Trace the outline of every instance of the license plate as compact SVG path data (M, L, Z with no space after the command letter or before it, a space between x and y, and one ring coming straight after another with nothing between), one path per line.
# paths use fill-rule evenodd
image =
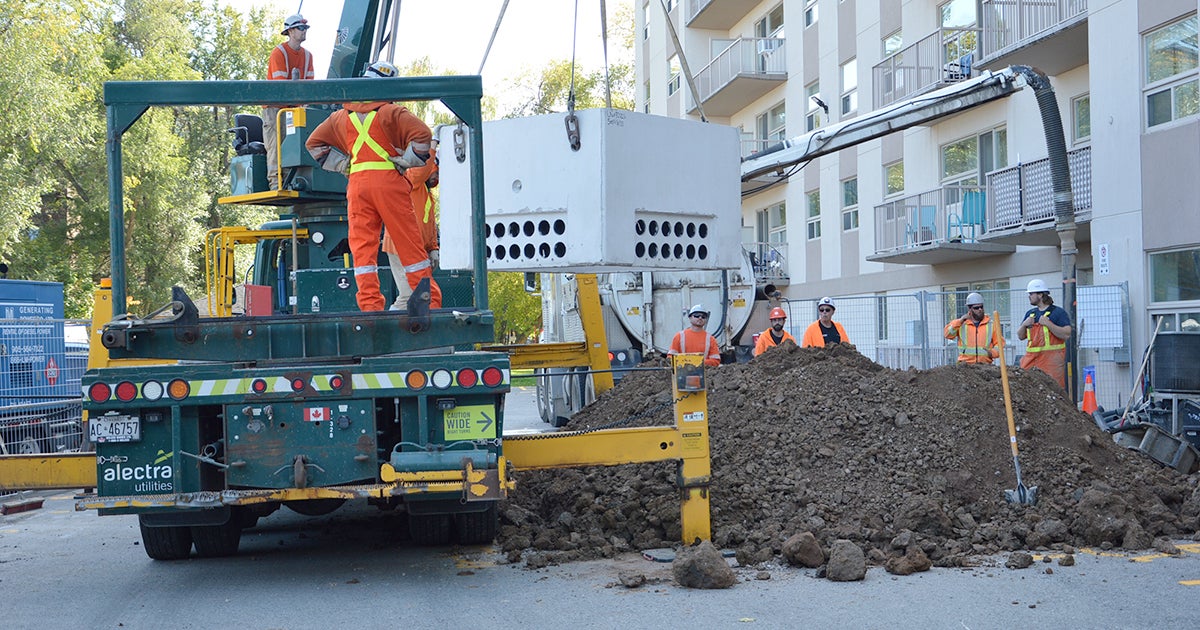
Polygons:
M89 420L89 433L91 441L100 443L127 442L140 441L140 418L136 416L118 415L114 416L103 416Z

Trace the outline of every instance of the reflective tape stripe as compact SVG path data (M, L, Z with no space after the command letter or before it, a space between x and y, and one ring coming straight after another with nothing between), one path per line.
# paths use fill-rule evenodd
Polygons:
M376 273L378 269L377 265L365 265L363 266L357 266L354 268L354 272L355 276Z
M289 74L285 71L276 71L272 73L272 79L287 79Z
M432 196L427 188L426 193L426 199L424 211L423 223L429 223L430 219L432 204Z
M404 378L404 374L397 372L385 372L383 373L374 373L356 374L352 375L353 386L356 391L361 390L407 388Z
M353 111L349 115L349 119L358 134L352 147L350 173L366 170L392 170L396 167L388 159L390 154L376 141L370 136L369 130L377 114L377 110L373 110L361 118L359 113ZM377 160L359 161L360 151L365 146L377 155L382 161Z
M404 266L404 271L407 273L414 272L429 268L431 267L431 261L427 258L422 261L411 265Z

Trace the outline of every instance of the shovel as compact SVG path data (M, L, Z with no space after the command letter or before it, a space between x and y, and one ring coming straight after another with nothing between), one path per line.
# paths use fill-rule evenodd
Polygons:
M1038 491L1038 486L1026 487L1023 483L1019 463L1016 433L1013 415L1010 389L1003 343L999 347L1004 398L1011 448L1017 483L1017 489L1005 489L1005 497L1008 502L1028 505L1032 505L1036 503ZM998 311L994 311L992 316L994 322L999 322Z

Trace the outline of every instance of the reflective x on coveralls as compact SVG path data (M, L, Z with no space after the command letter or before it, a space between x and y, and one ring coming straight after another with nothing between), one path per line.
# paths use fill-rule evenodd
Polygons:
M375 122L376 115L382 108L396 105L386 104L367 113L347 112L347 119L352 128L347 131L347 137L353 144L350 153L349 183L347 188L349 241L358 289L356 300L361 311L376 311L385 309L378 278L377 265L381 228L386 225L397 248L410 288L415 289L421 278L430 277L431 308L441 308L441 291L432 278L431 264L421 239L421 231L411 204L411 184L387 157L401 153L395 146L389 151L383 147L391 145Z
M1045 325L1035 324L1027 329L1027 347L1026 354L1021 357L1020 365L1023 369L1038 368L1056 380L1060 387L1066 388L1065 373L1066 346L1064 340L1059 338L1049 331ZM1055 307L1051 307L1044 312L1048 316Z
M1002 343L999 333L990 317L986 315L976 324L968 315L959 320L954 320L960 323L956 328L954 321L946 326L944 333L945 339L956 339L959 351L958 362L973 364L991 364L994 358L998 357L998 352L994 348Z

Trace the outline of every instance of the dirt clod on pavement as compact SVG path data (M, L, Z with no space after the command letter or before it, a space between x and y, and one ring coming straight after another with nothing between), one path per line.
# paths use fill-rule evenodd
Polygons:
M827 556L838 539L852 542L874 563L909 570L899 562L963 567L973 556L1025 549L1071 552L1077 547L1145 549L1164 539L1200 536L1200 474L1184 475L1117 445L1071 402L1050 378L1040 372L1009 369L1024 484L1039 487L1037 506L1007 504L1003 491L1016 488L998 366L946 366L926 371L885 369L846 345L804 350L788 342L746 363L706 369L712 465L711 487L712 542L719 548L736 550L740 565L753 565L781 557L795 563L797 535L809 532ZM515 472L516 487L503 507L499 542L510 557L535 556L529 564L606 557L633 550L681 545L680 504L674 463ZM663 407L630 426L670 426L673 422L669 372L634 372L573 419L567 429L596 427Z

